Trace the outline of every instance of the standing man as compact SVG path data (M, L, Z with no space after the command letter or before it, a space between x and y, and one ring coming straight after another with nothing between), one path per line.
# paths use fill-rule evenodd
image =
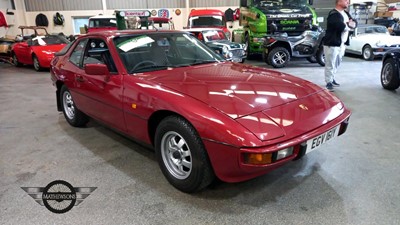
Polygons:
M337 69L341 62L344 55L345 49L345 45L349 45L349 30L355 28L357 24L352 18L351 15L344 9L347 9L349 5L349 0L336 0L336 4L335 9L331 10L328 15L327 20L327 26L326 33L324 39L325 68L325 76L326 86L328 90L333 91L333 86L341 86L335 80Z

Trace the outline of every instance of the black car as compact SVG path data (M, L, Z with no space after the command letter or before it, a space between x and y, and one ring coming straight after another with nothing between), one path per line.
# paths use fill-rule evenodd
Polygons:
M400 59L400 49L396 49L388 51L385 55L384 55L382 60L381 81L383 88L390 90L396 90L400 85L400 65L399 67Z

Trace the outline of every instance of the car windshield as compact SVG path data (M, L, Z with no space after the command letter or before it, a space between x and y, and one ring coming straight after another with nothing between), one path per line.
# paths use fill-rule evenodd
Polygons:
M192 27L213 27L218 26L216 27L225 26L225 22L222 16L197 16L189 18L189 26Z
M57 35L47 35L45 36L37 36L32 38L32 45L35 46L41 46L52 45L67 44L70 42L65 38L61 36Z
M129 73L135 73L158 70L195 65L220 62L225 60L223 58L215 53L206 46L188 33L166 33L159 32L155 33L141 34L119 36L114 38L114 42L120 57L125 67Z
M110 27L115 27L117 26L115 18L90 18L89 21L89 28L93 28Z
M209 42L207 41L223 40L227 40L227 38L223 31L221 29L220 31L216 30L210 30L206 31L203 31L202 33L204 40L204 41Z
M357 34L384 34L389 33L387 28L383 26L373 26L369 27L361 27L357 29Z
M290 7L288 8L295 7L301 7L305 6L308 2L307 0L266 0L268 1L260 0L253 0L253 4L257 7L264 8L279 8L283 6Z

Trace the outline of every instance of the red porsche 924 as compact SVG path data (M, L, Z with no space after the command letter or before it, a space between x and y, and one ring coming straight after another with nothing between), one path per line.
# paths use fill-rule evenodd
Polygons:
M217 177L224 182L239 182L262 175L293 160L298 159L345 132L351 113L338 98L325 89L310 82L284 73L248 65L226 61L201 42L187 32L173 31L139 30L135 31L110 31L82 36L56 54L51 63L51 76L56 92L58 110L63 112L66 120L72 126L85 126L90 117L116 130L153 148L160 167L167 180L180 191L191 193L207 187Z

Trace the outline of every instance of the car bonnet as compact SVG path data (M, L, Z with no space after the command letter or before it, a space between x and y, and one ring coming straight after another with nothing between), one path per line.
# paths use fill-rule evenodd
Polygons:
M220 111L234 119L272 108L298 100L322 91L322 88L308 81L280 72L242 64L226 62L189 67L175 68L167 71L156 71L146 75L146 78L158 83L157 84L198 100Z

